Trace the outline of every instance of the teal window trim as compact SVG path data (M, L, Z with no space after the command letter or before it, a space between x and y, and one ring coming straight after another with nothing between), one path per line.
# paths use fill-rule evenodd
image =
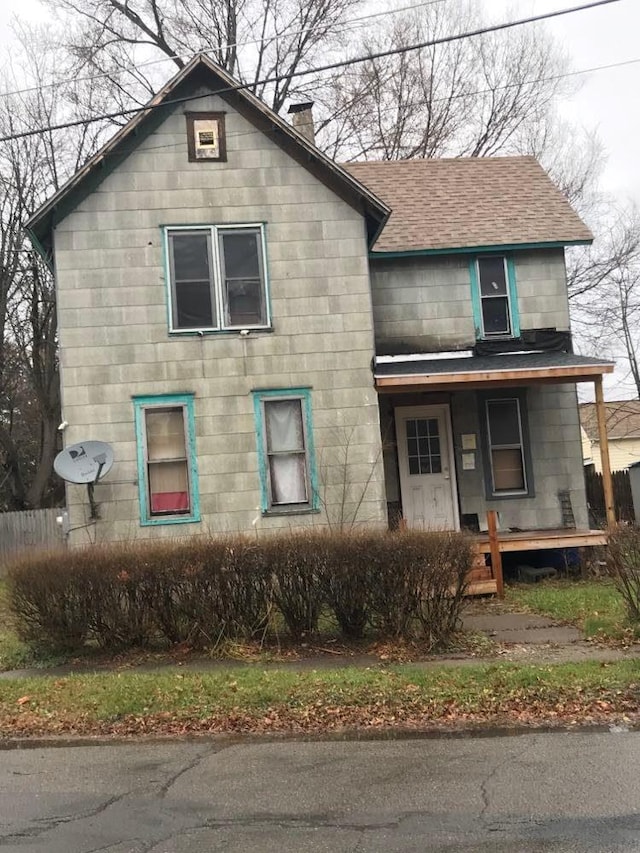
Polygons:
M241 223L208 223L169 225L161 225L162 260L164 273L168 330L171 335L230 334L237 333L245 328L252 331L272 331L271 297L266 238L266 222L243 222ZM199 231L207 232L210 236L211 252L210 262L212 266L212 294L218 325L187 328L177 327L174 322L174 290L171 269L170 233L181 231ZM259 232L260 237L260 267L264 301L265 323L252 325L228 325L224 323L224 308L222 272L223 264L220 253L219 240L221 232L248 230Z
M195 432L195 402L193 393L133 396L137 458L138 488L141 526L151 526L200 522L201 518ZM145 413L150 409L168 406L183 406L185 414L185 440L188 459L189 488L191 512L187 515L163 516L152 516L150 512L146 457Z
M515 264L512 256L496 253L494 257L503 257L505 264L507 283L508 302L511 332L503 336L499 335L492 335L486 336L484 332L481 295L478 268L478 256L469 259L469 273L471 288L472 307L475 331L477 340L491 339L506 339L519 338L521 334L517 292L517 285Z
M263 515L288 515L318 512L320 507L318 479L313 426L310 388L299 388L265 389L257 389L252 392L255 419L258 462L260 481L260 506ZM307 480L310 499L303 504L281 506L271 503L269 481L269 465L267 451L264 403L269 400L293 400L300 400L302 408L304 444L305 449Z

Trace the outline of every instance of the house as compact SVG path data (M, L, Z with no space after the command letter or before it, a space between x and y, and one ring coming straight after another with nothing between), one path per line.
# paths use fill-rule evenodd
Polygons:
M624 400L622 401L607 401L604 406L607 428L610 463L612 471L626 470L633 464L640 461L640 400ZM593 465L598 474L602 472L602 464L596 408L594 402L580 404L580 417L582 433L583 459L585 465Z
M588 243L593 237L534 159L526 157L337 165L311 142L308 104L294 108L294 129L202 55L191 62L27 223L34 243L54 266L57 285L65 445L95 438L112 444L117 464L95 488L100 518L91 520L84 486L66 485L72 542L184 535L222 531L258 531L334 523L482 529L487 509L499 509L502 530L561 530L563 539L588 527L575 382L600 382L612 364L572 353L564 260L564 246Z

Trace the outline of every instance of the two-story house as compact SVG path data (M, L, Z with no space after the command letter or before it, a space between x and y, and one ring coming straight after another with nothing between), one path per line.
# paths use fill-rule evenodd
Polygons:
M105 540L355 523L481 528L487 508L500 509L502 529L587 528L587 520L575 382L599 380L613 365L572 354L563 247L591 241L591 234L532 157L337 165L308 139L308 114L297 111L298 132L202 55L191 62L33 217L28 225L34 243L54 267L57 289L65 445L94 438L111 443L117 463L95 490L101 517L91 521L84 487L67 485L72 541Z

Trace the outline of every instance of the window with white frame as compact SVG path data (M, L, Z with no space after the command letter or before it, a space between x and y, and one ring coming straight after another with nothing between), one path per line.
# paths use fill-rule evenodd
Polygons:
M193 411L193 397L189 395L163 395L156 397L140 397L134 399L136 418L140 506L142 524L149 524L173 521L195 521L199 519Z
M254 402L256 415L262 498L262 509L267 512L308 510L317 508L317 491L314 486L315 464L311 431L311 419L310 400L308 388L298 391L286 391L254 392Z
M510 337L514 335L514 328L509 281L509 269L507 259L503 256L483 256L478 258L476 262L483 337Z
M516 397L491 399L485 401L487 440L491 471L491 494L500 495L529 494L529 487L523 426L523 416L520 399Z
M172 331L197 330L219 330L269 327L270 322L267 292L264 229L262 225L242 226L171 227L166 229L170 299L170 327Z

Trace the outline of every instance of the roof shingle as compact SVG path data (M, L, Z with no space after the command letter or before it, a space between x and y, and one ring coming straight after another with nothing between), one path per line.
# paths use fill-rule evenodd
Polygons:
M439 159L357 162L343 165L348 172L392 208L391 216L374 246L374 252L436 250L528 244L590 242L594 237L534 157L513 157Z
M640 436L640 400L626 400L624 401L614 401L604 402L608 437L612 439L630 438ZM590 439L594 441L599 440L595 403L584 403L580 405L580 423Z

